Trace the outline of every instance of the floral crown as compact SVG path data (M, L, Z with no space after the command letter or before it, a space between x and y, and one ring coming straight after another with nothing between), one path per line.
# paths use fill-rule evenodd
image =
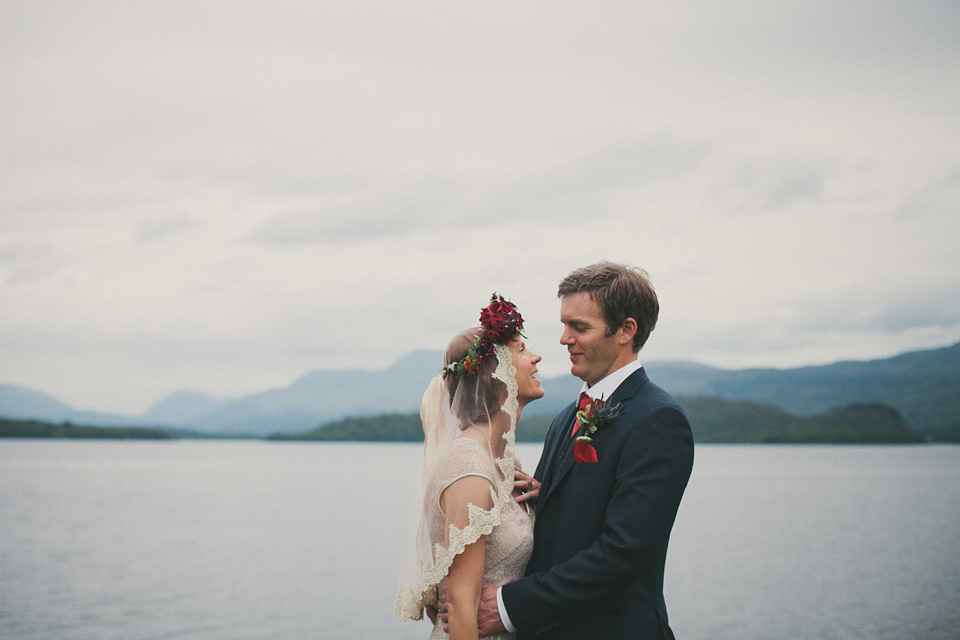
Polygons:
M458 376L466 375L475 376L479 372L481 363L493 353L495 344L505 344L516 335L522 336L523 320L515 305L494 292L491 298L490 304L481 311L480 320L482 331L479 335L475 337L474 342L463 359L459 361L450 363L441 370L445 375L448 371Z

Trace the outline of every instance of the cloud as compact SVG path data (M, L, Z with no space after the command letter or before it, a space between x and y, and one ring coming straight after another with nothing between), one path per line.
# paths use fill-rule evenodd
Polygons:
M194 227L195 223L191 217L183 214L172 214L160 216L151 216L139 221L135 234L135 241L141 243L152 242L167 236L183 233Z
M786 157L760 159L751 158L743 162L739 168L730 174L727 187L735 190L739 194L731 205L731 211L738 214L786 214L796 205L823 202L825 195L825 186L829 178L837 169L834 162Z
M960 110L960 4L949 2L715 2L691 8L676 2L612 2L601 11L581 2L408 3L393 5L296 0L276 6L206 2L87 4L0 2L0 273L2 380L49 390L76 404L145 406L169 390L186 387L227 395L285 384L311 368L385 367L411 348L436 348L472 319L493 288L518 300L551 375L566 369L557 336L555 282L571 269L605 257L649 269L663 301L663 316L644 358L690 358L722 366L786 366L956 342L960 161L956 113Z
M5 286L10 287L28 286L46 279L61 271L65 265L65 261L58 257L49 247L9 243L11 244L0 244L0 275L5 274Z
M945 176L937 178L930 178L925 184L910 191L896 204L893 210L893 214L897 219L905 220L916 217L933 218L956 217L960 211L960 168L956 168Z
M531 220L562 224L574 223L586 216L603 216L609 214L611 198L619 191L688 175L704 162L711 146L705 141L686 141L671 135L661 134L643 138L626 138L614 141L592 153L572 157L547 169L529 170L523 176L501 176L479 184L466 175L452 176L442 179L425 175L419 184L388 184L366 190L331 195L321 204L300 210L287 211L270 216L248 238L255 244L278 245L326 244L405 235L413 232L492 228L514 221Z
M960 8L947 0L922 0L911 4L893 0L861 0L843 3L815 0L811 2L750 3L722 1L703 8L690 20L688 36L681 43L701 61L707 74L721 73L732 86L762 82L762 90L749 96L753 100L788 95L797 100L778 113L787 130L806 105L824 101L841 108L845 100L883 97L891 104L916 106L941 93L936 85L947 74L956 77L960 48L956 35L960 29Z
M270 216L249 235L248 240L254 244L275 245L298 245L348 243L364 240L403 235L418 230L447 228L453 223L446 214L458 195L446 185L434 182L412 190L407 186L396 187L392 185L366 191L339 194L326 198L324 203L299 210L287 211Z
M588 216L604 216L610 212L611 199L620 191L688 175L703 163L711 147L706 141L687 141L664 133L644 138L627 137L613 142L589 154L571 159L549 170L527 176L487 190L478 200L476 214L489 215L496 222L505 217L527 219L550 219L555 221L576 222Z
M875 280L857 283L854 287L839 289L828 295L798 300L798 308L803 310L798 316L797 329L811 335L821 332L844 332L854 335L861 332L882 333L894 335L921 330L955 330L960 324L960 300L955 296L944 297L944 292L952 287L960 288L960 276L949 274L923 282L914 282L907 278L897 278L885 274Z

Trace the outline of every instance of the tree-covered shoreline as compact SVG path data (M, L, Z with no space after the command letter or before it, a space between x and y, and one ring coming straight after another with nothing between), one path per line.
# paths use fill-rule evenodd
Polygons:
M0 438L58 438L69 439L73 438L102 439L174 439L179 437L167 429L134 427L104 427L80 425L74 425L68 422L56 424L30 420L12 420L0 419Z
M696 442L705 443L825 443L874 444L880 443L903 444L924 442L928 440L910 427L899 410L879 403L863 403L850 405L812 416L799 416L765 405L743 402L733 402L715 398L682 398L681 402L689 416ZM270 435L271 440L320 441L422 441L419 414L412 413L350 418L329 423L308 432ZM517 442L543 442L553 416L540 415L521 418L517 428Z
M859 403L833 409L824 413L805 416L793 414L771 406L757 403L732 401L717 398L691 397L680 399L693 427L695 441L700 443L785 444L795 443L854 444L905 444L932 441L911 427L898 409L879 403ZM266 440L280 441L422 442L420 418L418 413L386 413L378 415L351 417L327 423L305 432L272 434ZM0 438L67 438L144 439L211 438L210 434L162 428L78 426L67 422L56 424L30 420L0 420ZM522 417L517 429L517 442L543 442L553 417L548 414ZM219 438L265 439L260 436L237 434L230 436L219 434Z

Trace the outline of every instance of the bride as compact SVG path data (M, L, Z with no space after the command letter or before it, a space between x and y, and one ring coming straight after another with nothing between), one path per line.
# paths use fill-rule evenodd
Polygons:
M526 349L522 334L522 318L514 305L494 293L490 305L481 311L481 326L465 330L453 338L444 352L444 368L428 387L420 407L424 436L420 502L415 510L409 558L394 611L404 619L421 619L425 608L436 610L444 603L449 603L449 637L437 620L429 639L450 638L454 640L478 637L477 616L482 584L499 586L522 577L533 547L533 513L525 500L536 496L540 484L520 469L514 452L515 426L525 405L545 394L536 375L539 356ZM513 638L513 634L503 633L495 638Z

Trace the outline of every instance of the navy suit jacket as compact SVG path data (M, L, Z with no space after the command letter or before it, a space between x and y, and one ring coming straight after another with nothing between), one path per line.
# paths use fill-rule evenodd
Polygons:
M524 578L502 588L502 599L520 640L545 639L672 639L663 596L663 575L669 536L693 465L693 440L689 423L680 405L666 392L651 382L642 368L630 375L607 400L611 404L620 403L625 412L619 419L600 428L592 438L599 462L575 464L571 434L576 407L573 402L553 420L535 476L542 484L537 504L533 553Z

